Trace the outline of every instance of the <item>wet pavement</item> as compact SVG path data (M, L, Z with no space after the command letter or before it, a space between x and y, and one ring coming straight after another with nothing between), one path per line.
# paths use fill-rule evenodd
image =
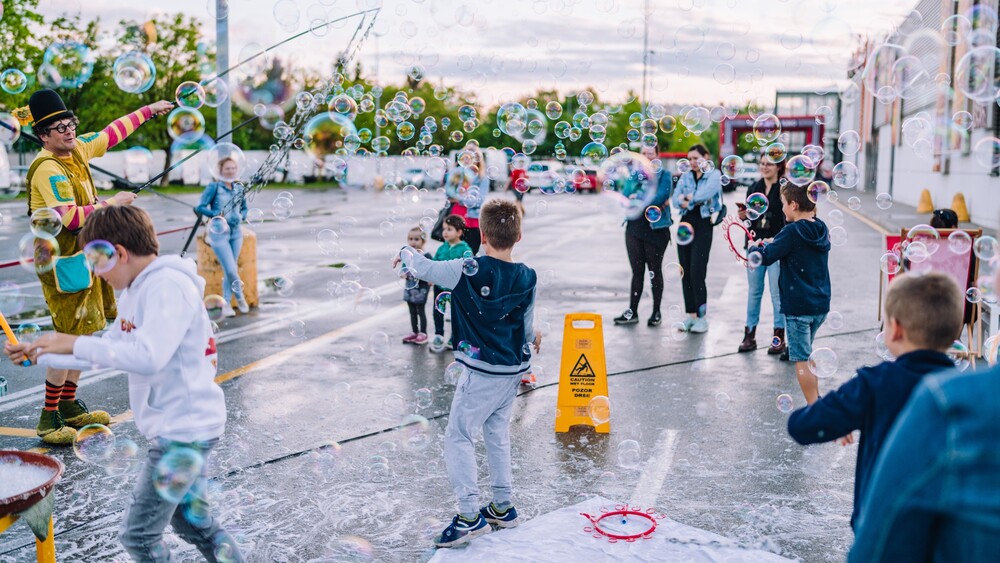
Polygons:
M803 561L842 561L853 537L849 527L856 446L799 447L788 436L775 398L786 392L803 404L791 366L765 354L766 336L755 353L737 354L745 317L746 276L716 228L708 281L710 330L704 335L677 334L668 325L679 319L682 303L679 279L666 279L663 326L649 329L644 322L650 312L649 288L639 307L640 325L616 328L610 321L627 306L628 273L621 214L609 198L583 194L548 196L530 194L523 238L514 256L539 271L536 326L546 332L541 354L534 359L538 388L522 388L512 419L515 503L527 519L596 496L657 508L674 520L726 536L738 546L760 548ZM428 560L433 554L429 538L446 524L456 509L442 459L442 435L453 390L442 373L452 357L399 342L410 331L400 283L392 275L388 261L426 210L439 208L444 196L432 193L415 203L392 194L294 189L293 217L256 226L262 301L261 309L220 323L219 370L230 416L225 436L210 458L211 503L250 561ZM84 463L69 449L49 450L68 467L57 490L55 531L58 557L66 561L127 561L115 535L146 445L128 416L126 377L116 371L100 370L84 374L79 397L117 416L112 428L119 440L132 439L141 447L138 459L116 459L100 465ZM823 391L837 386L862 365L875 363L881 235L852 214L844 212L849 241L832 252L833 309L844 315L842 328L822 327L816 345L833 348L839 359L838 375L821 381ZM577 311L602 313L612 414L609 436L578 427L563 435L553 432L564 314ZM0 449L45 447L31 435L42 399L43 370L21 369L4 361L0 373L8 382L8 395L0 400ZM191 221L188 208L146 195L141 201L162 231ZM0 537L0 562L33 560L33 544L26 529L16 527ZM1 261L16 259L16 241L26 229L26 218L18 216L0 227ZM367 300L330 294L343 282L344 263L358 265L360 284L372 290ZM323 255L315 234L326 227L341 233L339 256ZM40 292L28 272L12 267L0 271L3 280L21 283L29 297ZM200 561L198 553L170 532L167 539L179 561ZM640 465L619 459L618 444L631 439L640 443ZM405 416L416 413L430 420L426 435L399 427ZM178 232L163 238L164 252L177 252L187 234ZM266 191L250 204L268 211L276 192ZM267 280L277 276L293 280L279 295ZM759 332L770 333L771 311L766 299ZM579 529L567 529L584 541L595 541ZM666 262L676 262L676 247L670 246ZM820 211L824 218L835 207L826 203ZM486 500L488 478L479 475Z

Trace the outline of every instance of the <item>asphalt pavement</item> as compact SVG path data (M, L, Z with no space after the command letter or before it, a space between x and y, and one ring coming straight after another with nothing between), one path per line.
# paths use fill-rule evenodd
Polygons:
M647 287L638 311L641 324L618 328L610 321L626 307L629 281L621 213L612 199L586 194L532 195L525 197L528 213L515 255L540 273L536 323L545 333L542 351L534 360L537 388L523 387L512 417L515 504L527 519L596 495L655 508L679 522L722 534L736 543L807 561L842 561L853 537L849 527L856 446L799 447L786 435L786 414L777 409L776 398L785 393L804 404L790 365L766 354L767 336L756 353L738 354L746 310L746 275L716 228L709 270L709 333L680 335L670 329L683 307L679 279L667 276L662 327L646 327L651 305ZM400 285L388 263L405 239L406 231L444 202L439 192L405 200L401 194L295 189L293 215L282 222L269 214L276 191L259 193L250 206L262 208L269 219L257 227L262 307L220 323L219 372L230 415L226 433L210 460L213 506L251 561L427 560L433 553L429 538L444 527L456 509L444 467L441 442L453 388L443 376L451 355L399 343L410 329ZM125 375L108 369L85 373L78 397L115 415L114 435L140 444L139 459L96 465L78 460L71 448L48 449L68 467L56 493L56 547L61 561L127 561L115 537L145 445L129 416ZM833 348L840 360L836 376L820 381L823 392L850 378L858 367L875 362L881 233L844 207L842 213L848 241L830 254L834 309L844 315L842 328L822 327L815 345ZM579 427L564 435L553 432L564 315L578 310L602 314L612 417L610 435ZM9 392L0 399L0 449L47 448L32 434L42 400L43 369L0 364ZM0 202L0 262L17 259L17 242L28 227L19 202ZM190 208L148 194L139 200L162 231L191 224ZM0 562L33 560L33 543L27 530L17 526L0 537ZM0 269L0 280L20 284L28 311L41 295L32 274L17 267ZM326 228L340 233L340 252L323 254L315 235ZM399 425L412 412L429 419L428 434L415 437ZM198 553L170 532L167 537L179 561L199 561ZM622 463L617 447L627 439L640 443L640 464ZM336 290L355 276L348 264L357 265L357 282L371 290L363 300ZM178 252L188 234L182 231L162 238L163 252ZM770 333L770 303L765 299L759 333ZM279 293L270 281L279 276L294 282ZM665 262L676 262L676 246L670 245ZM824 203L819 212L825 219L836 207ZM484 471L480 476L485 501L489 484ZM589 542L582 530L566 530ZM192 205L197 195L178 196Z

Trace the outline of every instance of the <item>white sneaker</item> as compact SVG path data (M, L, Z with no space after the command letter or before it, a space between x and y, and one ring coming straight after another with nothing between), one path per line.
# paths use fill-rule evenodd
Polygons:
M695 319L691 326L690 332L695 333L703 333L707 332L709 327L708 322L706 317L700 317Z
M250 309L245 297L240 296L237 301L238 310L242 314L248 314Z
M229 303L226 303L223 307L223 314L224 318L236 317L235 311Z

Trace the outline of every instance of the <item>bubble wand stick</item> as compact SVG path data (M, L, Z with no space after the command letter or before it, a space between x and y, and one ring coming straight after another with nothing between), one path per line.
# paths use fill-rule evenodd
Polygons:
M8 339L12 345L17 345L19 342L15 334L11 328L4 315L0 311L0 326ZM25 359L21 365L27 367L31 365L31 361L29 359Z

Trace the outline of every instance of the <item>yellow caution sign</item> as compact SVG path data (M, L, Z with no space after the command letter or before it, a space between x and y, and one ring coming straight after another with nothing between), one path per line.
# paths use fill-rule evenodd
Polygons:
M610 433L610 408L607 399L608 393L606 363L601 315L592 313L572 313L565 316L564 332L555 426L556 432L567 432L571 426L578 425L592 426L600 433ZM594 397L603 397L592 404Z

